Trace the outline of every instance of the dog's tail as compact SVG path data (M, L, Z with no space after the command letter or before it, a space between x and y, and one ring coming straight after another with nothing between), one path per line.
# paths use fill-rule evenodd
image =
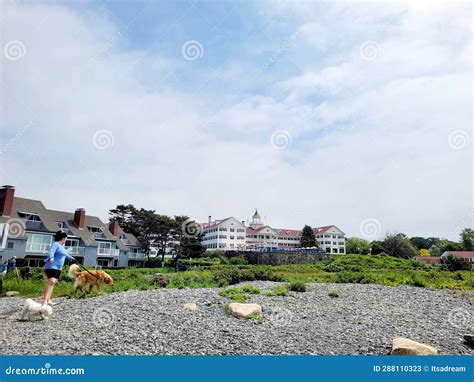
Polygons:
M69 278L74 279L75 279L77 275L80 271L79 270L79 266L77 264L73 264L69 267L68 276Z

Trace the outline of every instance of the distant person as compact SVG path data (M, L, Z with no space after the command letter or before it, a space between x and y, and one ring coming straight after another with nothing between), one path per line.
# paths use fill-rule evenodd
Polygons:
M11 271L14 271L16 268L16 256L13 256L13 257L9 259L8 267L9 267Z
M64 247L68 235L62 231L57 231L54 237L55 242L50 247L45 263L44 267L47 279L44 289L42 301L42 305L55 305L51 300L51 296L55 285L58 283L62 268L66 259L70 260L73 264L78 262L68 253Z
M7 265L7 261L6 261L2 263L0 263L0 277L4 277L6 275L8 267Z

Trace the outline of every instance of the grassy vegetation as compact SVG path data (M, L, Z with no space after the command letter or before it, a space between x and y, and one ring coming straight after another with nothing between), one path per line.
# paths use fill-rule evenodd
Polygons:
M328 294L329 297L334 298L338 298L339 296L339 294L337 290L333 289L334 290L331 290Z
M392 286L407 285L430 288L443 288L469 290L474 289L473 271L459 271L453 272L439 269L436 265L427 265L415 260L400 259L388 256L350 255L333 255L330 259L310 264L305 264L278 266L234 265L224 264L218 259L198 259L206 264L183 272L176 272L171 268L131 268L107 271L114 279L114 286L103 285L100 294L130 290L143 290L161 288L161 284L155 275L159 273L165 275L168 282L167 288L195 288L228 286L247 281L262 280L288 282L290 290L302 289L301 285L308 283L372 283ZM22 296L40 296L44 285L44 275L42 269L34 269L32 279L20 279L10 272L5 278L3 284L4 291L15 290L20 292ZM67 278L67 269L63 269L59 284L55 287L54 296L67 296L82 297L73 292L73 282ZM287 291L286 286L279 286L270 292L270 295L284 295ZM246 286L242 293L253 294L251 286ZM98 295L95 290L91 295Z
M282 285L280 285L273 287L267 294L266 292L266 296L286 296L287 294L287 289L286 287Z
M307 285L303 282L299 281L296 281L289 283L287 287L288 289L288 290L296 292L306 292L307 288Z

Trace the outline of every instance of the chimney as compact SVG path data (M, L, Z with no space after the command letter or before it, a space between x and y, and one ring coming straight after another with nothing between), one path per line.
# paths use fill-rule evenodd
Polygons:
M119 225L117 221L115 220L110 220L109 225L109 231L111 232L114 237L118 237L119 229Z
M5 185L0 189L0 214L3 216L7 216L7 217L11 216L12 209L15 190L14 187L15 186Z
M77 208L74 215L74 221L76 225L77 225L79 229L83 229L84 228L85 220L85 209L81 208Z
M212 220L211 219L211 215L209 215L208 218L208 223L211 224Z
M241 221L241 223L244 227L245 225L245 221Z

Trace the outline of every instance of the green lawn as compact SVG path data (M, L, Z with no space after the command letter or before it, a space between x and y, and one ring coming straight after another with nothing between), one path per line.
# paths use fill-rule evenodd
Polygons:
M426 265L417 261L394 258L389 256L333 255L329 260L308 264L277 266L227 265L215 260L207 263L200 260L200 264L206 264L184 272L175 272L170 268L132 268L106 271L114 278L114 286L103 285L101 294L128 290L132 289L139 290L151 289L160 287L153 277L155 273L164 273L169 280L168 288L193 288L226 286L245 281L262 280L311 283L373 283L393 286L400 285L410 285L429 288L443 288L469 290L474 289L473 272L467 271L452 272L441 270L435 265ZM42 268L34 269L32 279L20 279L10 272L4 280L3 285L3 292L12 290L19 291L22 296L40 297L44 283ZM67 269L63 269L60 282L54 289L54 296L86 297L73 292L73 281L67 278ZM92 295L98 295L95 291Z

